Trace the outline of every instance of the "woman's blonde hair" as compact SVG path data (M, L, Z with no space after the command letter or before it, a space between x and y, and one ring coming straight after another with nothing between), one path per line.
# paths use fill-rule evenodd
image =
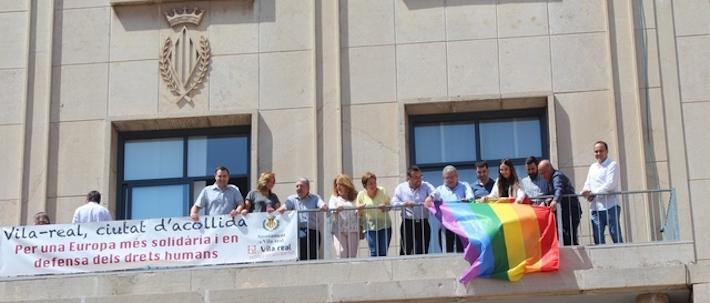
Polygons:
M275 182L275 174L272 172L269 171L261 173L261 174L258 180L257 185L257 189L262 195L267 196L272 192L268 189L267 185L270 181L274 180Z
M348 175L342 174L338 174L340 175L336 176L333 182L333 196L339 196L337 189L337 185L344 186L347 190L347 196L342 198L348 201L354 201L357 196L357 192L354 187L352 180Z

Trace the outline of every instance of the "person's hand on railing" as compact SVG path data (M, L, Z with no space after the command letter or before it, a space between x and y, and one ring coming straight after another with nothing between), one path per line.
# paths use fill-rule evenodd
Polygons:
M360 204L355 207L357 216L361 216L364 212L365 208L365 206L364 204Z
M553 200L551 200L548 205L551 210L552 211L556 211L557 203L557 201Z
M279 212L282 216L286 210L285 206L282 206L280 207L275 211Z
M404 206L408 208L412 208L415 204L413 201L405 201L404 203L403 201L403 206Z
M430 208L434 205L433 200L431 197L427 197L425 200L424 204L426 208Z
M595 195L592 194L591 190L585 189L587 190L583 190L580 194L588 200L586 201L592 202L594 200L595 196Z
M239 215L247 216L245 215L248 213L248 209L245 207L241 205L239 205L236 209L230 212L230 216L235 217Z
M386 212L388 209L388 205L384 203L382 203L378 205L378 207L382 212Z

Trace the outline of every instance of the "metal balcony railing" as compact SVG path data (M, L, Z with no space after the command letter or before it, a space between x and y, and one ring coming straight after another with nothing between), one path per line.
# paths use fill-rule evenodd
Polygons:
M305 260L376 257L422 254L458 253L464 249L457 236L445 229L435 217L422 205L416 205L410 208L401 206L354 208L319 210L299 210L299 260ZM560 245L605 245L679 240L676 196L671 188L653 190L628 191L594 195L591 201L580 195L564 195L556 208L556 215ZM603 211L590 210L591 203L610 207ZM552 198L550 195L533 199L537 204ZM536 207L546 207L543 203Z

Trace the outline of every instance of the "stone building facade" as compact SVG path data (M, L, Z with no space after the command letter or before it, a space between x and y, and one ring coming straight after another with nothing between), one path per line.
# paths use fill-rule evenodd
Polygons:
M546 0L231 0L211 1L136 0L0 0L0 80L2 91L0 118L0 188L0 225L29 224L37 211L48 211L54 222L67 223L90 189L105 193L103 203L121 219L137 217L140 187L153 185L128 179L130 161L127 144L178 137L188 151L194 139L234 135L246 141L235 150L243 186L253 189L260 171L277 172L276 194L287 196L298 177L312 178L314 191L329 196L333 177L341 171L357 177L370 170L376 173L380 184L391 190L402 180L407 166L418 163L430 170L426 176L436 176L437 165L449 160L470 168L474 161L500 159L486 156L484 124L494 120L528 137L524 122L532 121L537 155L551 160L581 188L592 157L592 143L600 139L610 143L610 156L621 164L623 190L674 189L678 212L680 253L658 244L649 248L613 248L623 255L635 249L681 259L682 268L643 270L643 261L632 269L640 276L690 277L684 281L645 287L643 278L631 287L641 293L680 285L699 302L710 301L710 239L702 234L710 228L710 205L703 199L710 194L710 162L703 160L709 149L710 83L710 3L706 0ZM449 150L427 155L416 144L433 138L426 135L427 126L457 133L447 126L468 123L474 133L476 156L467 158ZM624 289L623 281L611 277L626 270L625 264L605 255L570 272L601 262L586 285L548 291L552 294L573 297L597 289ZM630 205L626 224L641 236L658 232L642 230L649 222L650 205ZM191 174L187 166L178 178L186 183L178 196L189 202L195 188L209 181L209 173ZM15 300L45 300L32 294L10 290L14 282L3 282L4 298ZM435 294L436 300L477 295L459 286ZM165 15L184 13L193 17L201 11L199 22L171 25ZM332 283L323 300L355 300L358 296L334 295ZM508 138L508 128L494 135L515 145L529 141ZM368 300L396 300L404 298L387 291ZM194 289L183 298L203 298L206 290ZM113 294L141 297L141 290L130 289ZM492 286L491 299L504 295L503 286ZM110 296L111 291L96 291L81 298ZM191 84L193 67L205 75ZM166 285L172 281L171 273L157 273ZM316 283L283 287L319 289ZM55 285L59 282L48 278L35 284ZM137 274L125 279L149 279L149 274ZM170 170L168 165L151 167L160 172ZM149 159L167 158L160 150ZM222 269L232 275L245 269ZM193 271L192 279L210 272ZM525 296L524 285L514 293ZM260 289L247 290L258 298ZM396 282L399 276L390 273L389 280ZM565 272L550 279L564 280ZM408 298L435 300L426 296ZM100 276L76 279L104 279Z

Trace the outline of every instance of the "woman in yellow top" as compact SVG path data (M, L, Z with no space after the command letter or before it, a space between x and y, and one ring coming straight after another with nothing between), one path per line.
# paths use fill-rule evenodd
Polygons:
M391 220L389 215L390 197L385 193L384 188L377 186L376 177L373 173L367 172L362 177L361 181L365 189L359 192L356 200L356 204L358 208L362 210L361 221L363 225L363 232L365 233L371 256L386 256L392 233L391 224ZM366 207L376 207L380 209L374 209L370 208L363 210Z

